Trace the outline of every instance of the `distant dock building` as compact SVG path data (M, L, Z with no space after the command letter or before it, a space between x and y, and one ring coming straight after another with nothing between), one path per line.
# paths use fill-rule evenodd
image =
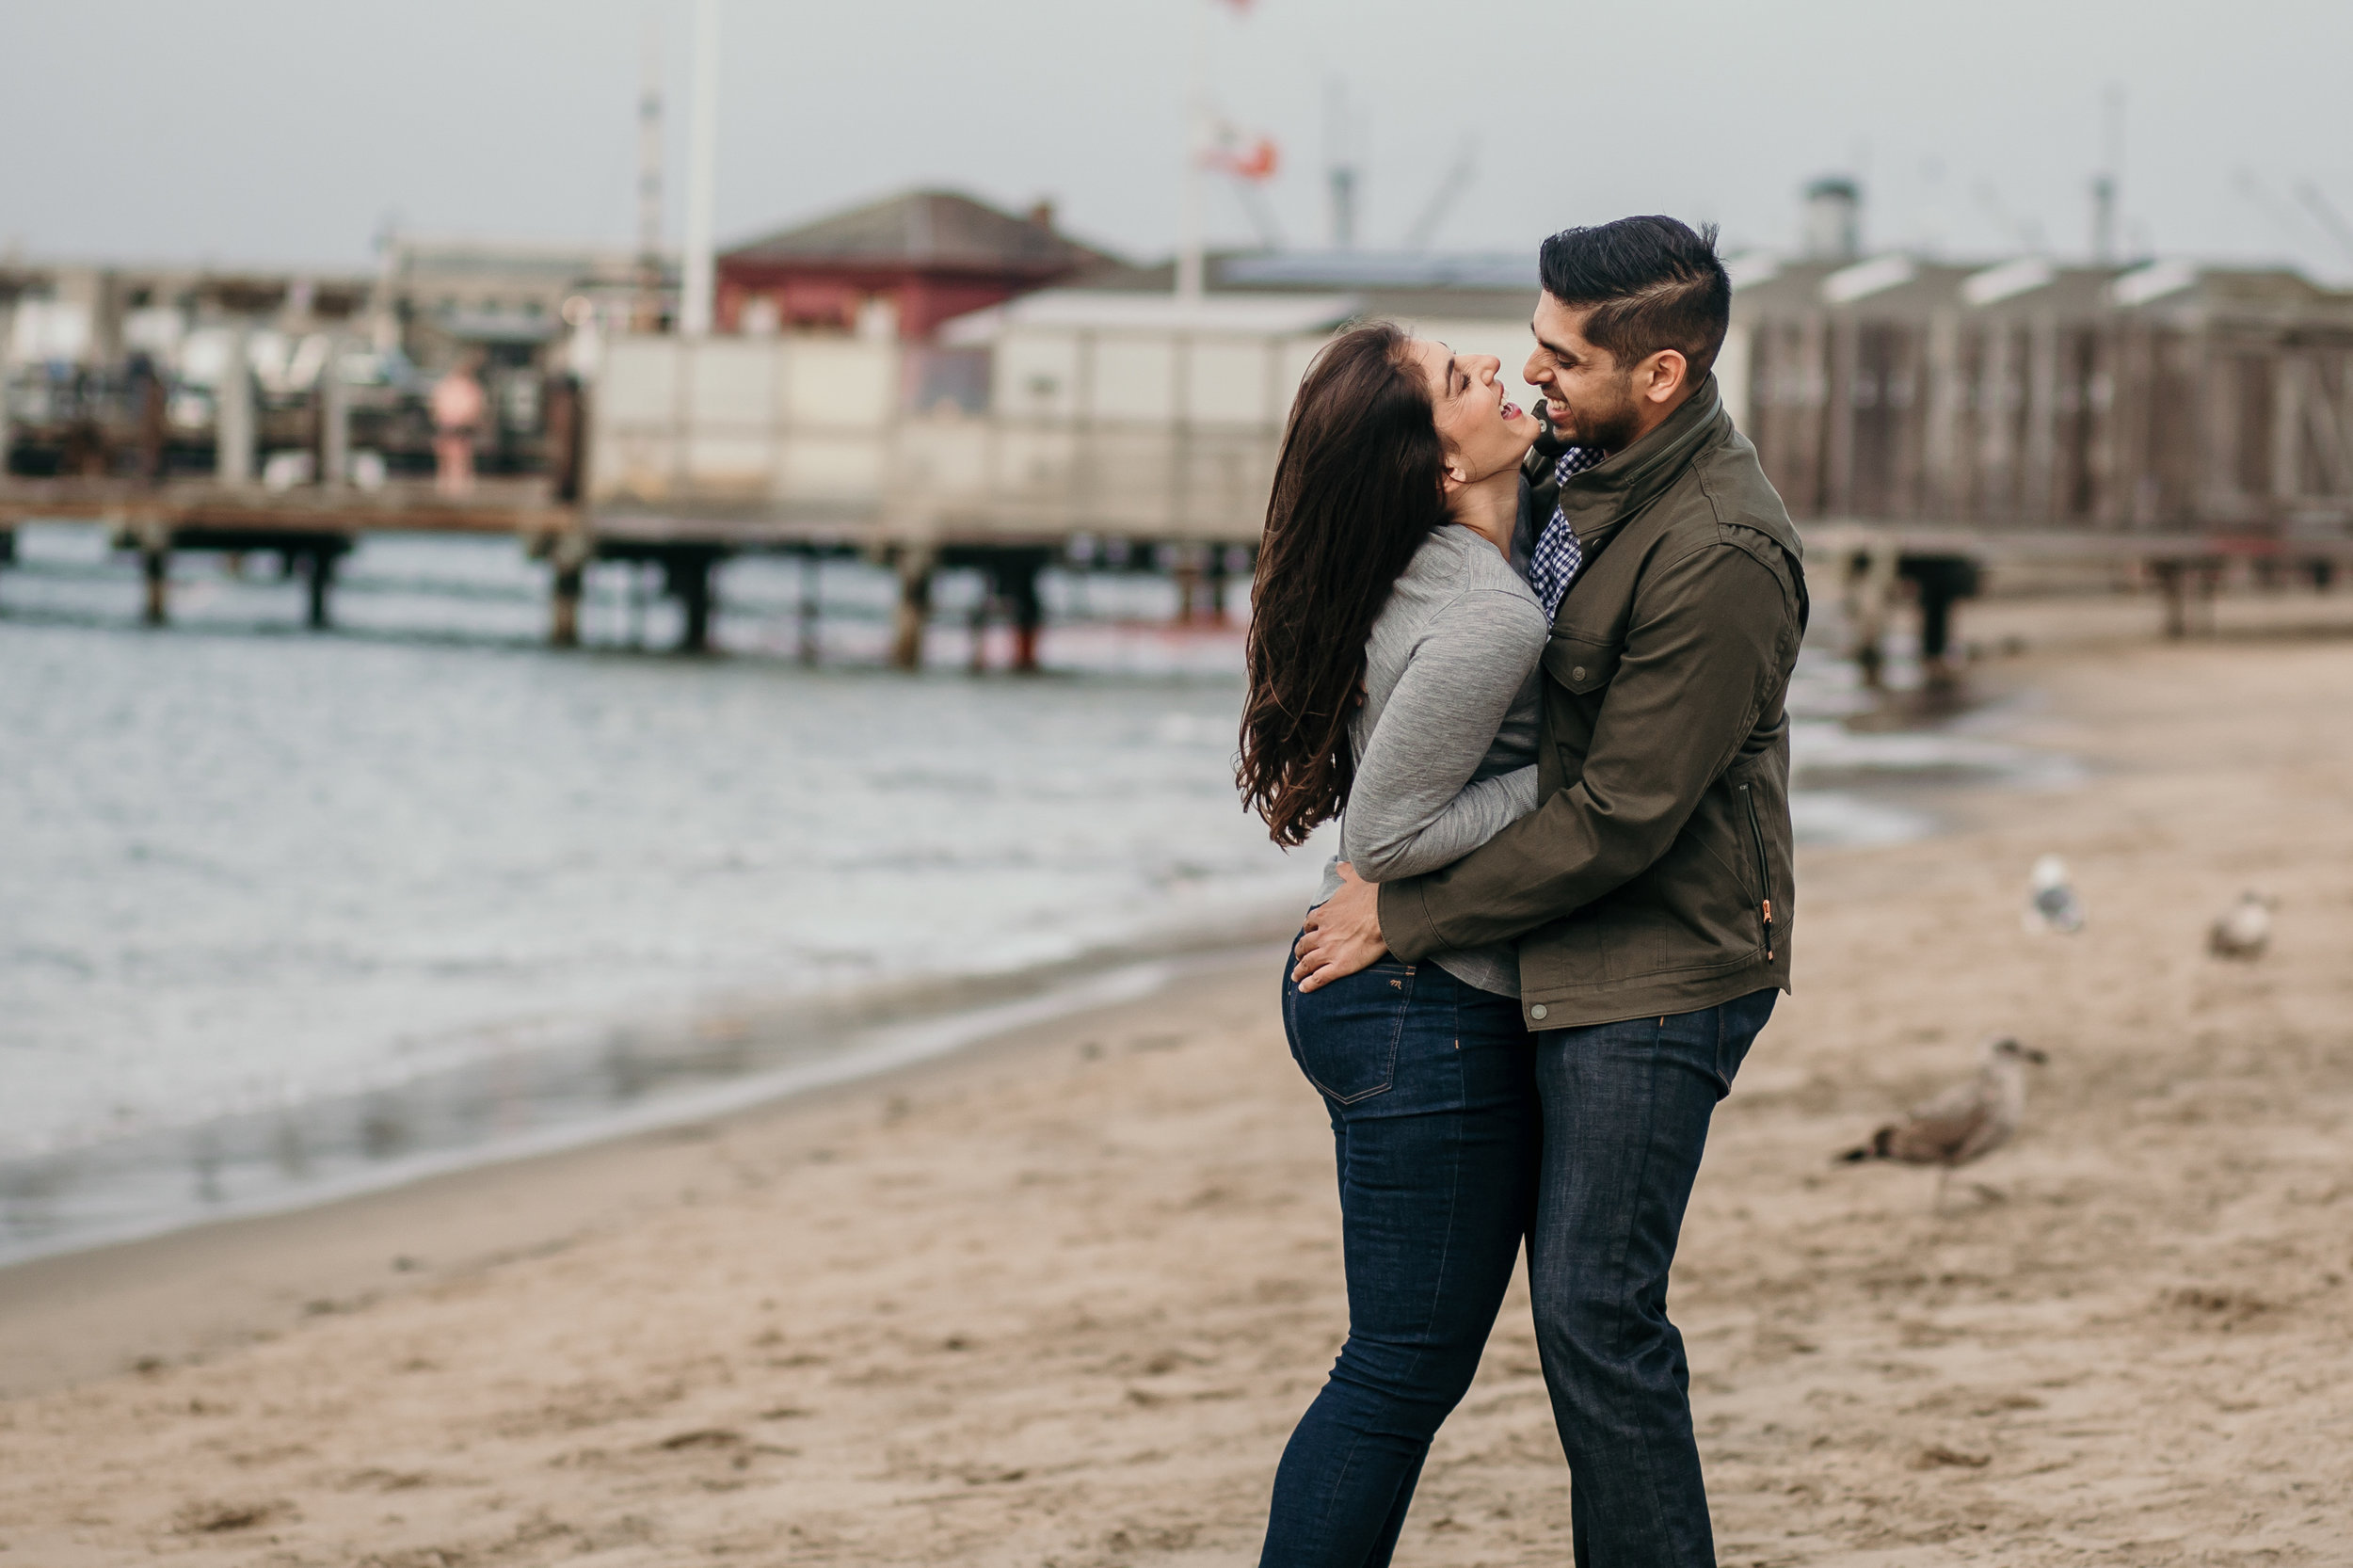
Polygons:
M1094 271L1122 265L1117 258L1057 232L1053 204L1042 201L1017 216L956 191L915 190L751 240L720 253L716 265L716 317L722 331L755 334L799 330L840 331L928 343L946 321Z

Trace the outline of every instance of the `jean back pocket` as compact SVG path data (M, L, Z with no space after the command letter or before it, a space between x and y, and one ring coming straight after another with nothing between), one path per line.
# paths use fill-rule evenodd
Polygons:
M1394 1084L1400 1042L1416 983L1416 967L1387 960L1303 994L1294 983L1285 983L1285 1024L1294 1058L1316 1090L1337 1105L1350 1106L1387 1091Z

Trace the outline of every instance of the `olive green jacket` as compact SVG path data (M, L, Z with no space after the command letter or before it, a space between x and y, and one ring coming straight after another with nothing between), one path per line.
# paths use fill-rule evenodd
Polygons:
M1734 429L1711 376L1659 428L1558 489L1586 561L1557 613L1544 656L1538 808L1447 869L1382 886L1378 912L1388 948L1403 960L1518 937L1523 1015L1531 1029L1551 1029L1693 1011L1788 983L1794 903L1785 695L1808 611L1800 541L1750 442ZM1530 456L1531 504L1547 518L1555 496L1546 456Z

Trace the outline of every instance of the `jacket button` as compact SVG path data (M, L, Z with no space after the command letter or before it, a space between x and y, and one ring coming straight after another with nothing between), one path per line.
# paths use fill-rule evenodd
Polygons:
M1587 674L1584 666L1574 666L1570 675L1573 680L1583 680Z
M1539 1020L1545 1018L1548 1015L1548 1010L1545 1004L1539 1003L1532 1005L1529 1009L1529 1014L1532 1018Z

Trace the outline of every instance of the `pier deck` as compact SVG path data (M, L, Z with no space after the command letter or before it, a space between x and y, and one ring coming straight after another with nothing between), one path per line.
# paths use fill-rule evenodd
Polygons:
M9 558L15 527L39 520L89 520L110 526L117 548L139 554L146 586L145 619L159 626L168 620L168 559L177 551L279 553L307 583L311 624L327 627L336 562L369 534L506 536L551 568L551 640L576 643L583 569L597 559L657 564L685 615L684 648L708 647L714 568L737 553L857 552L900 563L907 596L902 616L919 631L935 566L970 566L993 572L1018 601L1016 577L1048 564L1062 544L1045 530L1016 537L999 524L967 538L936 523L907 537L874 513L785 517L752 507L734 512L634 507L594 508L554 500L547 480L483 480L467 498L445 497L424 483L394 483L375 490L311 486L280 489L184 481L9 478L0 482L0 565ZM2353 536L2249 532L2091 531L1826 518L1801 522L1818 596L1844 591L1864 636L1875 641L1898 568L1924 560L1987 566L2089 561L2146 569L2164 594L2166 631L2185 635L2232 563L2252 561L2310 574L2322 587L2353 566Z

